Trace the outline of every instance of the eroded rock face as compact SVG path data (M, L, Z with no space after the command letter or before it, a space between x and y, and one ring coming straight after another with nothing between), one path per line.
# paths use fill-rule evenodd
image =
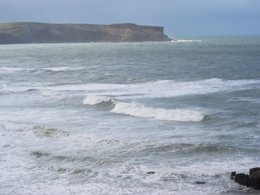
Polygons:
M256 168L251 168L249 171L249 176L248 174L240 173L232 172L231 175L231 180L232 178L235 182L245 186L254 188L258 190L260 190L260 167L254 167Z
M21 22L23 23L8 23L0 24L0 44L25 43L49 43L84 42L133 42L156 41L171 41L164 33L164 28L157 26L144 26L133 24L118 24L106 25L84 24L59 24L37 23Z

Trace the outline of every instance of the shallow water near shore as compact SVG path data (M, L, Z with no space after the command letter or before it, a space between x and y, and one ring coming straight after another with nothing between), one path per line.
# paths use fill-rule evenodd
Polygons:
M184 195L203 194L251 195L260 193L255 190L241 187L230 180L230 171L247 172L250 167L260 166L260 41L259 37L224 38L156 43L103 43L55 44L0 45L0 54L0 194L18 194L22 195L35 194L121 194L179 194Z

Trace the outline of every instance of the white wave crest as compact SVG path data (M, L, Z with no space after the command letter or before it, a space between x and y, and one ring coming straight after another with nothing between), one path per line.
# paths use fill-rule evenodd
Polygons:
M106 102L112 101L112 98L105 96L103 96L89 95L84 99L83 104L90 105L96 105L101 103Z
M221 92L231 92L239 90L252 89L259 88L260 80L253 80L248 79L240 80L225 80L217 78L210 79L201 80L193 81L188 81L180 82L172 80L161 80L143 83L127 84L119 84L97 83L80 84L70 85L56 85L54 86L49 83L43 83L35 85L34 83L25 84L17 86L8 84L9 85L4 87L6 91L22 91L30 89L48 90L55 91L84 91L89 94L94 94L98 96L112 96L117 98L115 99L127 99L130 97L131 99L142 98L164 98L181 96L192 95L198 95L214 93Z
M0 73L11 73L23 71L30 71L31 69L18 68L14 67L0 67Z
M48 96L46 97L52 96L56 96L61 95L59 93L51 90L40 90L40 94L43 96Z
M204 116L204 115L197 111L190 110L174 109L170 110L159 108L152 108L146 107L140 104L135 104L119 102L115 104L115 106L111 111L111 112L125 114L138 117L153 118L160 120L172 121L189 122L187 121L194 122L199 122L203 120Z
M193 81L189 81L179 82L172 80L162 80L150 82L143 83L129 84L115 84L99 83L95 83L72 85L50 86L46 87L42 87L39 89L47 89L57 91L68 91L66 90L75 91L86 91L90 93L95 93L95 95L104 96L122 96L119 98L123 98L129 95L132 97L150 97L154 98L163 97L173 97L187 95L205 94L225 91L228 92L239 90L249 89L253 87L256 88L255 84L260 83L260 80L226 80L215 78L203 80Z
M179 43L185 43L198 42L202 42L202 40L191 40L185 39L187 40L173 40L170 42Z
M41 68L41 70L47 70L55 72L69 71L73 71L85 69L82 67L73 67L61 66L59 67L53 67Z
M5 73L3 74L10 73L30 71L45 70L46 72L46 70L54 72L71 71L81 70L85 68L83 67L72 67L62 66L60 67L54 67L38 68L25 68L9 67L0 67L0 73Z

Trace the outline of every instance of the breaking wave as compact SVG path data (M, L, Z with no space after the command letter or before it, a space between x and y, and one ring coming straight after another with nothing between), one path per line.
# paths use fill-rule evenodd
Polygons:
M113 101L112 98L105 96L103 96L89 95L84 99L83 104L90 105L96 105L102 103L112 102Z
M204 115L197 111L192 110L178 109L171 109L155 108L147 107L141 104L129 103L120 102L115 100L110 97L102 96L90 95L88 96L87 96L83 102L83 104L91 105L95 105L103 103L107 103L109 102L114 105L111 111L111 112L121 114L131 115L131 116L147 118L153 118L159 120L172 121L189 122L199 122L203 120L204 119Z
M146 107L140 104L125 103L119 102L117 103L116 103L114 108L110 112L125 114L138 117L150 118L154 118L160 120L172 121L189 122L199 122L203 120L204 116L204 115L197 111L192 110L176 109L171 109L171 110L159 108L154 108Z
M260 80L225 80L217 78L208 79L195 81L188 81L180 82L172 80L161 80L149 82L142 83L128 84L118 84L96 83L83 84L67 85L49 85L46 82L45 86L41 85L27 84L26 85L14 86L8 85L2 86L2 90L14 92L15 91L25 91L31 89L47 90L56 91L85 91L89 94L92 93L99 96L113 96L122 99L131 97L132 98L161 98L182 96L189 95L198 95L221 92L231 92L235 91L255 88L259 88Z
M68 90L75 91L87 91L95 94L101 96L122 96L119 98L123 98L123 96L131 96L152 98L167 97L173 97L187 95L192 95L213 93L220 92L232 92L232 91L248 89L258 87L260 86L254 86L260 83L260 80L226 80L215 78L203 80L193 81L189 81L179 82L172 80L162 80L143 83L129 84L115 84L97 83L83 84L75 85L71 85L51 86L43 87L43 89L48 89L56 91L64 91Z

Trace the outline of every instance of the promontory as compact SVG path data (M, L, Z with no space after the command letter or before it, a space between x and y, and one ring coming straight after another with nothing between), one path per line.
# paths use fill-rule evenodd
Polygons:
M46 23L24 22L19 22L15 23L0 23L0 44L32 43L66 43L89 42L134 42L157 41L171 41L164 33L164 27L158 26L151 26L139 25L130 23L118 24L105 25L91 24L54 24Z

